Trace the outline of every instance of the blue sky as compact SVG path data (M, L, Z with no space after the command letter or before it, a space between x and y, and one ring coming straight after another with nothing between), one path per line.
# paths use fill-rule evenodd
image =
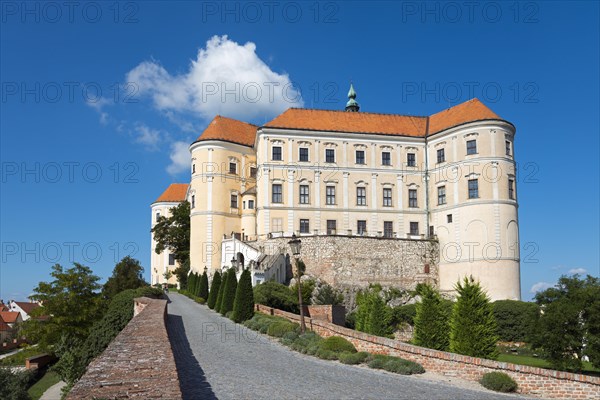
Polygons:
M599 276L599 8L597 2L473 2L472 9L460 2L273 2L272 8L264 3L220 2L84 2L70 9L63 2L29 3L2 2L0 48L1 96L1 155L0 230L1 240L0 299L24 299L39 281L48 279L51 265L58 262L66 266L73 260L87 265L106 280L118 259L129 254L141 260L149 280L150 204L170 182L188 182L185 150L216 112L261 124L289 106L343 109L349 81L353 81L363 111L427 115L476 96L517 128L515 151L519 167L518 185L522 264L522 298L531 299L533 290L553 284L561 274L584 272ZM233 95L207 95L213 82L234 82L230 76L243 76L246 82L276 82L271 99L266 85L244 87L238 102Z

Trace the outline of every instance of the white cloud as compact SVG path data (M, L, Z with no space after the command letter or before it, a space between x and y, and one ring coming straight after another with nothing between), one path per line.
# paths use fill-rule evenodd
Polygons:
M188 72L173 76L163 67L154 61L143 62L127 73L127 81L136 84L139 94L151 96L155 107L163 111L191 112L205 119L212 119L217 113L235 118L250 119L259 116L269 116L277 114L290 107L302 107L303 102L298 90L294 88L288 75L275 72L256 55L256 45L251 42L241 45L231 40L226 35L213 37L207 41L206 48L199 48L196 59L191 61Z
M587 273L587 270L583 268L573 268L568 271L568 274L578 274L582 275Z
M191 158L189 150L189 143L182 141L177 141L173 143L172 142L170 155L171 163L167 168L167 172L172 175L174 175L190 169Z
M136 135L135 142L144 145L145 148L150 151L154 151L158 150L158 145L161 140L161 132L158 130L150 128L144 125L139 125L135 127Z
M95 110L100 116L100 123L103 125L107 125L109 120L109 114L103 110L105 106L109 105L111 101L109 99L100 97L101 98L87 99L86 104Z
M545 282L537 282L531 287L530 292L530 293L534 294L538 292L538 291L542 291L549 288L554 286L553 284Z

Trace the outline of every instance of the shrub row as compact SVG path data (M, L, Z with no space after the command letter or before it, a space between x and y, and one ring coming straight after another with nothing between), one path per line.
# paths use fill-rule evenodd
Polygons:
M200 304L205 304L206 302L207 301L203 298L195 295L186 290L180 290L179 293L184 295L191 299Z
M327 360L338 360L343 363L353 365L366 363L373 368L384 369L390 372L408 375L426 372L422 366L414 362L391 356L372 355L365 352L358 352L353 344L344 338L337 336L323 338L314 332L299 333L300 329L299 325L283 318L261 314L255 314L253 318L243 323L249 328L271 336L281 338L281 343L300 353L314 356Z

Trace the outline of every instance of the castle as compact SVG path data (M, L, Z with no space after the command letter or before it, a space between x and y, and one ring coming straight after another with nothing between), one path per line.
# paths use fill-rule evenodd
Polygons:
M386 279L391 273L404 286L413 286L418 281L427 281L450 293L459 278L471 275L480 281L492 299L520 299L520 263L514 147L515 127L475 98L430 116L413 116L361 112L354 89L351 85L345 111L290 108L261 127L217 115L196 141L191 144L191 180L189 184L172 184L152 205L153 225L158 215L167 215L171 207L186 199L191 205L191 236L190 263L192 271L215 270L233 266L252 267L255 284L268 279L285 282L287 257L286 242L295 233L308 245L302 255L309 270L330 280L363 284ZM166 271L176 265L170 254L155 254L152 240L152 284L163 282ZM421 251L420 258L411 256ZM361 263L352 263L357 256Z

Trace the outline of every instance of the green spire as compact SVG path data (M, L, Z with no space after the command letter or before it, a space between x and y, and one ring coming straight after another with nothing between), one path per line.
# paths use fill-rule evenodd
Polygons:
M351 83L349 91L347 95L349 99L346 105L345 111L355 112L358 112L360 108L359 104L355 101L356 96L357 96L352 83Z

